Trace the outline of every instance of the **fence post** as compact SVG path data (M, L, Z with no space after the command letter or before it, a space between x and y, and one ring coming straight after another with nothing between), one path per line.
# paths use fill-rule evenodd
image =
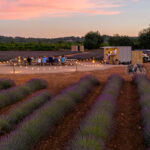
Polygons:
M13 63L13 72L15 75L15 63Z
M77 70L77 61L75 62L76 66L76 72Z

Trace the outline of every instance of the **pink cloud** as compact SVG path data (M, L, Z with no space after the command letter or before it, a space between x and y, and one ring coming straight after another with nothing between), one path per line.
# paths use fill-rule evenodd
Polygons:
M44 16L52 17L57 16L64 16L69 15L75 13L102 15L111 15L118 14L120 13L119 9L118 11L114 11L110 9L113 8L118 8L122 5L122 1L124 0L0 0L0 19L18 19L23 20L21 19L26 19Z

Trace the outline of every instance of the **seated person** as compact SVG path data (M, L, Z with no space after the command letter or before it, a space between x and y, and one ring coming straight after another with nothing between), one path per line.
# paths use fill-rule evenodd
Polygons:
M43 65L45 65L47 61L47 58L45 57L43 57L42 60Z
M58 64L59 60L58 62L58 57L55 57L54 59L54 63L57 64Z
M31 65L31 61L32 61L31 57L28 56L27 61L29 65Z
M38 57L38 61L37 59L38 65L41 65L42 61L41 57Z
M133 69L133 65L128 65L128 73L132 73L134 70Z
M61 58L61 60L60 60L62 65L66 64L65 63L65 59L64 54Z
M137 64L134 64L133 69L134 67L134 73L138 72L137 71Z
M53 57L49 56L48 59L49 64L53 65L54 62Z

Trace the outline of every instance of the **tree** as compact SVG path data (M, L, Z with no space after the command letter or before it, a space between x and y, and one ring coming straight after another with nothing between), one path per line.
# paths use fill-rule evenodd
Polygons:
M92 32L88 32L85 36L84 43L85 48L88 49L98 49L101 45L103 42L103 38L98 31L96 32L90 31Z
M139 33L139 42L140 48L146 49L150 49L150 25L148 28L144 29L140 32Z
M134 39L131 38L127 36L122 36L116 35L114 36L109 38L109 44L112 46L130 46L134 47Z

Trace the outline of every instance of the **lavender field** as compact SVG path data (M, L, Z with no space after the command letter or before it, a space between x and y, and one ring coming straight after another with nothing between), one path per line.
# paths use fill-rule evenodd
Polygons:
M58 56L72 54L76 53L78 52L64 51L0 51L0 61L6 61L12 59L13 59L19 56L24 57L28 57L28 56L36 58L40 56Z
M67 50L65 51L0 51L0 61L7 61L11 59L17 58L19 56L24 57L28 57L28 56L36 58L40 56L60 56L64 55L69 59L79 59L77 60L91 59L95 58L96 59L101 59L99 60L103 59L103 50L95 50L83 52L74 52Z
M75 54L68 57L68 58L73 59L83 60L86 59L94 59L92 58L96 59L101 60L104 58L104 51L100 49L98 50L93 50L86 52Z

